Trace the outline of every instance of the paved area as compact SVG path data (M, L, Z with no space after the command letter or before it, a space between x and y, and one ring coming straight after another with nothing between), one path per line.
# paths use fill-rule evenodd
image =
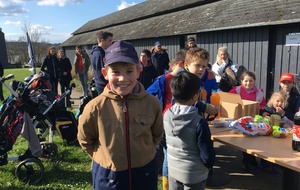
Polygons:
M247 172L242 169L242 152L217 142L214 143L217 156L215 165L213 171L214 171L213 178L213 183L205 189L210 190L216 189L233 190L282 190L282 170L279 168L280 176L278 177L271 175L271 167L267 168L264 172L260 173L254 172ZM71 100L75 102L72 106L73 111L77 112L80 102L79 96L82 96L82 92L74 90L71 95ZM221 184L227 181L227 184Z
M283 169L279 168L280 176L273 176L271 172L271 167L267 168L262 173L255 172L254 167L251 172L247 172L243 170L242 165L242 152L217 142L214 143L217 156L216 161L214 168L216 171L220 170L227 173L229 175L230 179L229 183L225 185L216 187L207 187L207 190L216 189L231 189L229 190L238 189L261 190L279 190L283 189L282 186L282 170ZM216 178L224 178L223 173L217 172ZM256 161L259 161L258 157Z

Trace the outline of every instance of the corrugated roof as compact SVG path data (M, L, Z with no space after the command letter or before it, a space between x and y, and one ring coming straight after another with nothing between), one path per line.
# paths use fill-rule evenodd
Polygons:
M78 34L109 27L117 25L122 23L126 23L139 20L172 12L176 11L176 10L199 5L216 1L217 0L175 0L177 1L171 0L165 0L161 1L155 0L149 0L144 2L128 8L124 9L102 17L92 20L88 22L74 32L73 34Z
M203 31L216 30L226 28L237 28L241 26L246 27L262 25L271 25L289 22L299 22L300 16L300 1L296 0L290 0L286 1L280 0L266 0L262 1L250 0L224 0L220 1L209 1L210 3L197 6L181 10L177 6L177 11L169 13L127 23L112 25L101 29L112 32L114 35L114 39L122 40L120 39L129 40L147 38L169 36L197 33ZM62 46L71 46L96 43L96 33L101 25L95 25L93 30L87 26L85 31L83 29L85 25L81 28L81 33L77 32L63 43ZM146 3L146 2L132 7L125 12L126 9L123 10L121 15L126 16L135 14L139 10L140 6ZM101 18L97 19L97 23L101 23L103 18L105 23L108 17L113 18L114 15L120 16L120 12L116 12ZM152 0L147 1L149 7L157 7L159 2L164 2L166 1ZM177 4L172 4L173 1L169 0L170 6L176 7ZM156 9L152 12L159 12Z

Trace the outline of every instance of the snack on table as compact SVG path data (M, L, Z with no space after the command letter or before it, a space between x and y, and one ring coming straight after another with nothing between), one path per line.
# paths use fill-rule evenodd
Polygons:
M227 119L223 119L225 118L221 119L216 119L212 121L211 120L211 124L213 125L213 127L221 128L222 127L228 127L229 123L233 120Z
M280 128L279 126L273 126L273 131L272 136L278 138L284 138L288 136L289 132L288 130L284 128Z
M251 136L260 135L268 135L272 133L272 129L270 125L266 123L262 122L255 123L253 118L250 116L247 116L243 117L230 123L229 128L230 128L241 131L243 133L247 135L253 135ZM255 118L261 120L261 118L257 118L259 117Z

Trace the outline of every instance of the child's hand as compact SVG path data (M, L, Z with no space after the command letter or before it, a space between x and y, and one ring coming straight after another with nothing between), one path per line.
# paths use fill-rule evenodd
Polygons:
M280 107L276 107L275 110L276 108L276 113L277 113L281 116L283 116L285 114L284 110Z
M206 113L208 113L210 115L214 115L218 113L218 111L219 107L217 105L216 107L210 104L207 104Z
M264 117L269 116L268 112L263 112L262 115Z

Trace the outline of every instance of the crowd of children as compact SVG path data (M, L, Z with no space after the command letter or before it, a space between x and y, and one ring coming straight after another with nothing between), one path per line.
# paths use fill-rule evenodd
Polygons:
M209 104L212 93L220 91L220 85L215 78L221 77L221 73L214 73L216 66L209 64L210 58L209 52L202 48L195 47L179 51L169 65L170 70L164 74L159 76L155 73L151 60L151 52L147 50L142 51L139 59L136 51L132 44L124 41L117 41L106 50L106 57L105 66L102 70L103 75L108 82L103 93L88 103L80 117L78 139L81 146L90 156L93 160L92 172L93 176L93 189L144 189L157 189L157 165L156 160L159 156L156 150L163 149L164 160L162 168L163 190L172 189L205 189L205 185L208 174L214 164L215 153L208 124L204 117L205 113L210 115L218 113L220 107ZM293 74L286 73L281 76L280 81L281 91L274 92L267 104L264 91L256 86L256 77L254 72L246 71L239 76L236 71L231 71L235 76L237 86L232 86L228 93L240 94L242 99L260 102L260 114L265 117L274 113L292 120L296 110L299 94L294 86L295 80ZM250 171L249 164L254 166L261 172L267 165L262 159L259 164L253 156L243 152L243 168ZM278 175L277 166L272 164L273 175ZM229 63L222 63L222 68L231 69L225 65Z

